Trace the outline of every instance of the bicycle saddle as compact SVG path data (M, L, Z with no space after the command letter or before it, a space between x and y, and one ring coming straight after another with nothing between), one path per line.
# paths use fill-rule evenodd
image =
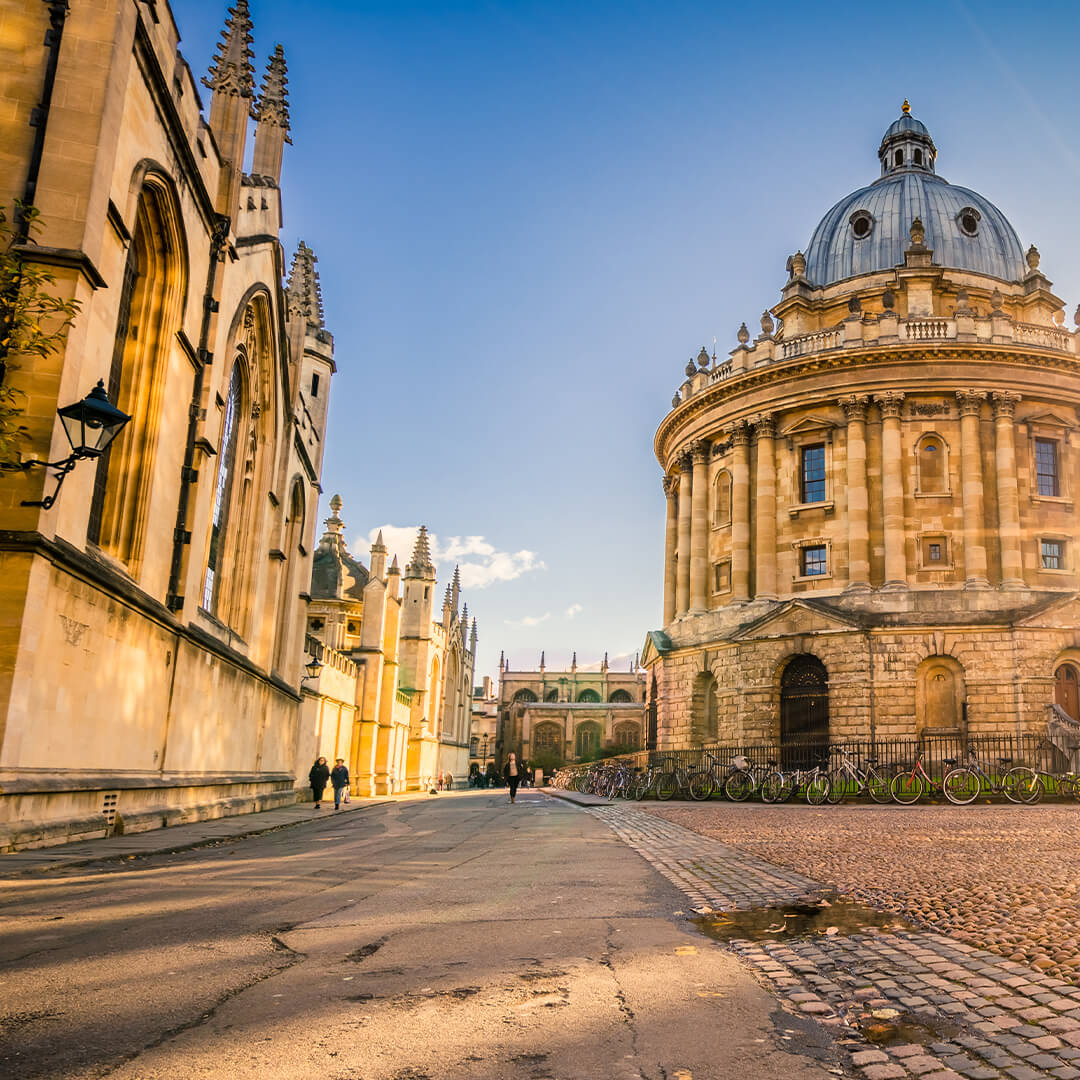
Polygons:
M1011 757L999 757L999 763L1004 764L1011 764L1015 760Z
M956 765L958 760L958 759L954 757L952 758L944 758L943 763L947 765Z

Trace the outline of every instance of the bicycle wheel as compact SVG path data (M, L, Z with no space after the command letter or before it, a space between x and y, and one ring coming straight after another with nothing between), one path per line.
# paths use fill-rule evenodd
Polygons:
M656 794L658 799L664 801L670 800L675 794L679 787L678 776L673 772L668 772L660 775L657 780L656 785Z
M851 775L845 771L835 771L829 775L829 789L827 797L829 803L835 805L843 801L847 798L857 793L857 787Z
M905 770L895 775L890 783L890 793L893 800L900 804L911 805L919 801L925 793L925 783L920 775L909 773Z
M1015 803L1028 804L1034 804L1040 800L1043 790L1042 783L1034 771L1026 767L1014 767L1007 772L1002 779L1002 788L1006 798Z
M707 800L712 794L714 787L713 777L708 771L700 770L691 774L688 779L687 786L691 799L698 801Z
M872 800L880 805L891 802L890 781L887 779L872 766L867 769L866 786Z
M829 792L829 777L824 773L819 773L810 779L806 787L806 801L812 805L820 805L827 799Z
M970 769L961 767L952 770L946 774L942 782L944 794L949 801L958 805L965 805L974 801L980 793L981 785L980 779L977 773Z
M755 787L752 776L744 770L739 770L730 774L727 778L724 785L724 792L727 798L735 802L742 802L749 798Z
M775 770L768 773L763 780L760 789L760 795L763 802L770 803L777 803L784 799L786 791L786 781L784 775L780 772Z

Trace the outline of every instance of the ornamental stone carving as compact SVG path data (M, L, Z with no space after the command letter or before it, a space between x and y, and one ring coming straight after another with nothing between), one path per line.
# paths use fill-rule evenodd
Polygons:
M871 399L866 395L850 395L839 399L838 403L844 410L848 422L856 421L865 423L867 416L867 410Z
M905 393L890 391L874 397L874 402L878 405L883 419L900 419Z
M756 440L760 440L764 438L773 439L776 433L776 426L775 415L771 413L766 413L755 416L751 421L753 425L754 436Z
M689 448L692 460L695 465L704 464L708 463L710 455L710 444L708 440L698 440L691 444Z
M959 405L959 412L961 417L972 415L979 416L981 412L981 407L986 398L985 392L973 389L955 391Z
M1021 400L1021 394L1004 391L995 391L991 394L995 418L1006 417L1010 418L1014 416L1017 403Z
M745 420L739 420L732 425L731 436L731 441L733 446L745 446L749 444L751 432L749 423Z
M676 497L679 485L678 476L673 474L665 474L662 478L662 484L665 495L670 501Z

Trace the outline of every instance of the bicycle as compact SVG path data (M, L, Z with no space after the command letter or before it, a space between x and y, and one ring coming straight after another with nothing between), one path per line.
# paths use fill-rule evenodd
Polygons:
M909 774L906 768L899 770L890 783L890 793L893 800L902 805L911 805L917 802L927 793L941 792L943 786L928 775L923 764L924 751L920 749L914 766Z
M719 777L719 772L722 767L720 760L715 754L707 750L702 753L708 762L707 766L697 770L688 776L688 790L692 800L703 801L711 797L715 791L722 790L723 784Z
M667 801L674 797L677 792L688 789L689 775L687 768L676 761L671 767L661 773L656 782L655 789L658 800ZM669 765L674 760L669 757L668 761Z
M882 804L891 801L890 782L877 768L878 760L875 756L868 758L866 768L862 769L854 762L846 750L840 749L841 764L829 774L829 789L827 793L828 803L835 805L849 797L862 795L868 793L873 801Z
M769 771L776 768L777 762L770 759L765 769L752 765L744 755L738 755L732 759L730 768L723 785L724 795L733 802L743 802L760 789L761 784Z
M811 769L796 769L788 773L778 770L770 771L763 780L761 786L761 797L764 802L773 803L790 801L798 792L803 791L809 805L821 805L829 795L830 781L824 762L820 762Z
M955 766L943 777L942 786L947 799L957 805L968 805L985 792L989 794L1004 794L1009 801L1020 804L1031 804L1039 800L1042 791L1039 781L1034 771L1027 767L1017 766L1006 770L999 781L986 772L973 749L968 754L968 765L959 766L956 759L945 759L945 763ZM1013 758L998 758L1001 767L1011 765Z

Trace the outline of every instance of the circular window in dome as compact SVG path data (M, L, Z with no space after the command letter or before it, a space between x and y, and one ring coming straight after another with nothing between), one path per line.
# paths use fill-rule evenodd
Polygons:
M864 210L860 210L852 214L849 220L854 237L858 240L865 239L871 234L874 224L874 220L871 214Z
M962 232L969 237L974 237L978 235L979 222L981 218L979 211L971 207L964 207L958 214L956 219Z

